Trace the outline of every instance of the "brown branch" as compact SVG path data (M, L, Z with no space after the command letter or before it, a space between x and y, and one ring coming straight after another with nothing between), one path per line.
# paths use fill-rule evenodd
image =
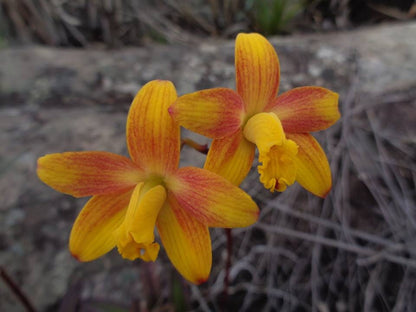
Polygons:
M4 268L0 266L0 275L3 280L11 290L18 298L27 311L31 312L35 312L36 310L33 306L28 298L23 292L21 289L12 279L7 273Z
M226 311L227 310L227 306L229 295L230 272L231 267L231 263L233 244L233 240L232 236L231 229L227 228L225 230L227 241L227 251L225 267L224 284L223 291L222 295L220 299L223 310Z

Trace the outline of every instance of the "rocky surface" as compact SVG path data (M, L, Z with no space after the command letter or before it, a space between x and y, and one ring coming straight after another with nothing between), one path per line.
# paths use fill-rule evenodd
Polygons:
M69 288L81 280L85 282L82 292L85 298L95 298L127 303L143 294L143 286L138 281L143 272L134 264L124 262L114 253L92 263L81 264L72 259L67 249L67 242L72 223L85 200L59 194L41 183L36 176L36 158L48 153L81 150L101 150L125 154L125 122L128 108L134 95L147 80L168 79L173 81L179 94L215 86L234 87L234 42L211 40L192 46L168 46L157 45L119 50L92 48L84 50L37 47L7 48L0 51L0 262L40 311L55 311ZM384 110L377 113L375 121L377 127L393 140L400 139L409 149L414 148L416 132L415 124L416 52L416 22L328 34L270 38L279 53L281 68L281 91L304 85L321 85L340 93L340 102L346 119L344 104L348 102L352 93L359 103L355 108L360 111L362 105L376 105L385 100ZM0 311L22 311L23 307L5 284L0 281ZM186 148L183 154L183 163L201 165L204 157ZM249 180L243 185L258 197L270 195L251 186ZM163 258L152 267L153 272L165 268L167 261ZM331 141L325 147L331 149Z

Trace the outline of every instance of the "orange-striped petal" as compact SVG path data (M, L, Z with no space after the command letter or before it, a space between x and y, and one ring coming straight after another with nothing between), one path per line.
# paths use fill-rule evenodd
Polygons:
M251 169L255 153L255 145L245 139L241 130L228 137L220 139L215 139L213 140L205 162L204 169L217 173L235 185L240 185L247 175L250 170Z
M314 137L309 134L289 134L288 132L287 137L296 142L299 147L297 156L295 161L297 168L296 180L307 190L316 195L322 197L326 197L332 186L332 181L330 167L325 153L320 145Z
M197 220L179 206L177 202L173 197L168 195L168 200L160 212L157 221L157 228L163 245L169 258L174 266L185 279L195 284L200 284L208 279L212 263L212 258L211 241L208 227Z
M248 194L222 177L214 173L207 170L191 167L186 167L178 170L176 174L167 181L167 186L169 190L174 195L181 207L198 220L210 227L222 227L226 228L243 227L250 225L257 221L259 211L257 205Z
M285 132L302 133L317 131L325 129L334 124L340 117L340 113L338 109L338 94L327 89L319 87L312 87L308 86L293 89L280 95L265 108L266 111L274 112L278 116L282 123Z
M155 225L158 214L164 203L166 198L166 193L165 188L161 185L154 185L154 183L142 183L137 185L133 192L124 221L116 233L118 240L117 244L118 250L122 257L130 260L134 260L140 258L145 261L155 261L157 257L160 247L158 243L154 242L154 233Z
M235 53L236 81L237 92L241 95L245 103L246 111L250 114L261 112L266 105L277 95L279 85L280 69L278 57L273 47L268 40L259 34L253 33L248 34L239 34L236 39Z
M70 152L54 154L49 154L38 159L37 173L40 179L55 190L78 197L122 192L134 187L139 181L143 180L143 172L139 167L126 157L106 152L100 152Z
M127 144L130 155L135 162L141 164L144 169L148 172L158 174L163 174L171 172L177 169L179 163L180 143L180 137L179 126L169 115L168 108L177 98L175 87L170 81L155 80L150 82L143 86L134 99L129 112L127 122Z
M114 195L98 195L91 198L82 209L74 224L70 235L69 246L70 251L74 257L80 261L91 261L105 254L115 247L117 239L113 232L122 224L130 199L132 191Z
M215 88L196 92L179 97L177 101L168 109L174 119L180 123L180 125L192 131L211 138L221 138L236 132L240 127L244 117L244 109L241 97L233 90L225 88Z

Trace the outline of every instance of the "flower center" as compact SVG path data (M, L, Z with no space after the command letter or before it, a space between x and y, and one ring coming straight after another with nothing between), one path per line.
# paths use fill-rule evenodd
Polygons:
M273 145L268 152L259 154L259 161L263 163L257 167L260 175L260 180L266 188L273 192L275 190L282 192L290 185L291 185L295 182L296 174L296 166L293 158L296 156L298 147L294 141L286 139L282 145Z
M166 198L166 191L164 187L156 182L151 180L137 185L132 194L125 218L123 222L115 232L117 240L117 248L122 257L131 260L139 258L145 261L155 261L157 257L160 247L158 243L154 242L154 231L156 220L160 210L165 202Z
M260 175L260 180L266 188L272 191L284 191L287 187L295 182L296 176L296 165L294 161L298 151L298 147L295 142L286 138L282 125L278 117L273 113L259 113L250 118L244 128L244 134L247 140L255 144L259 151L259 160L262 164L258 166L258 171Z

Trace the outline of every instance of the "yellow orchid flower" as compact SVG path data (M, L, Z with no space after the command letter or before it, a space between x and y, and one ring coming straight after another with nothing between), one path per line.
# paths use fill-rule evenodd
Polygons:
M73 225L69 242L69 250L75 258L81 261L91 261L105 254L116 246L122 257L132 260L140 258L146 261L156 261L160 246L155 240L154 230L155 226L169 258L178 271L188 280L196 285L208 279L212 262L211 242L208 227L223 227L228 228L249 226L258 219L258 208L249 195L222 177L207 170L190 167L178 168L180 153L180 127L169 115L167 107L177 99L175 87L170 81L152 81L145 85L134 98L127 118L127 145L131 159L123 156L99 151L52 154L39 158L37 172L40 179L55 190L78 197L93 196L83 208Z
M236 91L226 88L216 88L204 90L182 96L168 109L171 115L183 126L193 131L214 139L209 150L204 168L222 175L236 185L240 184L249 172L254 158L256 145L259 152L259 167L260 181L270 190L284 191L287 187L297 181L307 190L321 197L325 197L332 185L330 168L324 151L310 133L325 129L334 124L341 117L338 108L338 94L324 88L308 86L296 88L277 96L280 76L280 67L278 57L272 45L262 36L255 33L239 34L236 39L235 54L236 80Z

